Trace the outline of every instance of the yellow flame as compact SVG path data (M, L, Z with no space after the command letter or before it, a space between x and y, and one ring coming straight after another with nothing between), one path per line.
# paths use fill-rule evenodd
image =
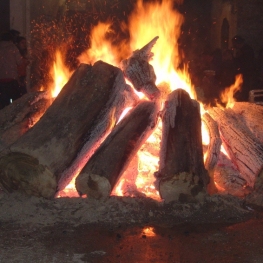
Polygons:
M156 3L145 3L141 0L139 0L136 8L129 20L129 25L131 36L131 49L134 50L142 48L146 44L156 36L160 36L152 50L154 54L153 60L149 63L153 65L157 79L156 83L157 85L163 82L168 82L172 91L178 88L183 88L194 98L196 98L193 88L192 88L190 79L185 69L181 71L178 68L181 59L179 54L178 45L178 40L181 33L181 26L184 20L183 15L173 8L173 1L166 0Z
M111 23L109 22L107 23L99 22L98 25L94 26L91 32L91 37L90 35L91 43L91 47L81 54L78 59L79 59L80 63L83 63L94 64L96 61L101 60L105 62L113 65L116 66L118 65L115 54L116 54L116 48L112 45L111 41L107 39L107 35L110 34L111 30Z
M53 98L57 97L63 87L67 82L72 74L69 70L65 65L62 58L62 54L61 51L57 50L55 56L55 60L53 64L53 66L50 73L53 77L54 81L53 86L51 89L52 95Z
M243 82L242 74L238 74L235 79L235 83L229 87L224 90L220 95L221 99L222 102L226 104L226 108L232 108L234 105L236 100L234 98L234 94L241 89Z
M100 59L115 66L119 66L120 58L128 58L134 50L140 49L156 36L160 36L152 50L154 57L150 62L154 68L155 73L157 78L156 85L163 83L168 83L169 89L168 93L176 89L181 88L187 91L190 95L192 99L196 99L196 94L190 80L187 67L180 69L178 67L180 63L180 56L178 46L178 42L181 32L181 26L184 20L183 15L173 8L173 0L165 0L153 3L145 3L141 0L139 0L134 11L129 19L130 43L116 46L113 44L108 36L112 34L111 24L101 22L93 28L90 38L91 40L91 47L87 50L78 58L80 63L86 63L93 64ZM138 173L135 182L137 190L154 199L160 200L159 194L154 185L154 172L158 171L159 165L159 155L161 136L161 123L160 121L155 131L141 148L138 153L139 158L138 165ZM134 180L121 178L115 188L114 194L123 195L123 187ZM137 93L141 99L145 95ZM202 112L205 111L201 106Z

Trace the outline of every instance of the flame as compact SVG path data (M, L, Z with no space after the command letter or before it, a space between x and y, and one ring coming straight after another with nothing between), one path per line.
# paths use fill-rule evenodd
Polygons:
M78 59L79 59L80 63L87 63L94 64L96 61L101 60L107 63L109 63L113 65L116 65L115 57L113 52L112 51L112 47L111 43L106 37L107 33L109 33L111 24L109 23L105 23L99 22L98 25L93 27L90 38L91 40L91 47L81 54Z
M167 94L176 89L181 88L187 91L193 100L197 98L195 91L191 83L186 64L183 69L179 68L181 58L178 47L178 42L181 32L181 26L184 20L183 15L173 8L174 1L170 0L165 0L155 3L145 3L141 0L139 0L134 11L129 18L128 24L130 35L130 43L124 41L116 46L113 43L114 34L110 22L104 23L100 22L92 29L90 37L91 40L90 47L78 57L80 63L94 64L96 61L101 60L115 66L119 66L121 59L129 57L133 51L141 48L156 36L160 36L152 50L154 57L150 62L154 69L157 78L156 85L167 83L168 89L165 94ZM159 122L157 128L138 152L136 156L138 159L137 165L136 178L126 176L122 176L111 194L122 196L128 192L124 188L129 188L132 197L134 192L139 192L156 200L160 200L160 196L154 185L155 180L154 173L159 169L159 156L161 137L161 122ZM59 79L60 74L59 67L63 73L68 72L64 69L62 61L61 53L57 52L53 69L55 76L55 80ZM75 189L75 178L73 178L70 184L60 196L72 196L72 189ZM58 85L61 88L66 82L61 81ZM145 96L141 93L137 93L140 99ZM208 145L210 139L204 139ZM200 111L205 112L202 106ZM203 135L206 129L203 127ZM207 134L205 137L210 138ZM131 190L130 185L133 185Z
M51 70L50 75L53 76L54 82L52 86L49 90L51 90L52 96L54 99L58 95L63 87L68 81L70 77L73 74L69 70L65 65L63 61L62 54L60 50L57 50L55 54L55 62L54 60L53 66Z
M190 94L192 98L196 98L195 92L191 85L190 77L186 72L186 68L179 70L178 68L180 61L180 56L178 48L178 40L181 33L181 26L184 20L183 15L173 8L173 1L165 0L160 3L145 3L141 0L139 0L136 8L129 20L129 26L131 37L130 45L133 51L142 47L156 36L160 36L152 50L154 56L151 62L150 62L154 68L157 79L156 82L157 85L163 82L168 82L170 86L171 91L179 88L183 88Z
M236 74L235 82L234 84L224 90L220 95L220 96L222 103L226 104L226 108L232 108L234 105L236 100L234 98L234 94L241 89L243 83L243 79L242 74L238 74L237 76Z

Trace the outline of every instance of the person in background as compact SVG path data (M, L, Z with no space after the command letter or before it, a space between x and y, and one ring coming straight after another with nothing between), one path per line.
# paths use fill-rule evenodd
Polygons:
M235 83L235 77L238 73L235 64L232 50L228 49L227 49L222 52L222 60L221 69L219 73L219 82L221 91L228 87L229 87Z
M12 34L8 32L2 35L0 43L0 109L1 109L10 104L14 100L20 97L19 93L18 72L17 67L22 63L23 59L17 47L13 42Z
M27 45L26 38L20 36L20 37L17 38L17 47L23 59L22 58L22 62L19 66L18 64L18 74L19 80L18 78L19 84L19 88L20 96L24 95L27 92L26 85L27 66L29 65L29 61L27 55Z
M255 64L255 60L254 51L251 46L249 46L241 36L236 35L236 36L232 38L232 42L234 51L234 59L236 67L237 72L238 74L242 74L243 78L243 83L241 91L237 92L236 95L236 99L239 101L248 101L249 95L249 91L253 89L254 88L255 72L256 74Z
M9 32L10 35L11 33L12 41L15 45L16 44L17 44L18 37L20 36L20 32L14 29L11 29L7 32Z

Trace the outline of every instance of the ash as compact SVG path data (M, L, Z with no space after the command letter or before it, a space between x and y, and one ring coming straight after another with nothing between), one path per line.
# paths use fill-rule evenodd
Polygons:
M187 222L199 224L206 223L231 223L244 221L252 216L254 210L244 204L242 200L229 195L218 195L208 196L203 203L189 203L185 204L179 203L172 203L166 204L162 202L158 202L152 199L144 197L122 197L112 196L105 200L97 200L89 198L60 198L49 200L32 196L28 196L18 193L11 193L0 192L0 222L5 223L19 225L25 225L33 227L49 226L60 223L66 223L75 226L92 223L96 223L109 224L113 226L121 224L133 225L136 224L153 224L171 226Z

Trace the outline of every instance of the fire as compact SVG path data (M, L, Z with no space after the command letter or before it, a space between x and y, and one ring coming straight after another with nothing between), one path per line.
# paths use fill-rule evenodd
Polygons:
M91 47L80 55L78 59L79 59L80 63L88 63L92 64L99 60L101 60L107 63L111 64L115 66L118 64L115 58L114 53L115 55L114 49L110 41L106 38L107 34L109 34L111 30L110 28L111 24L109 23L104 23L100 22L100 23L92 29L90 40L91 38Z
M54 82L52 88L51 86L52 97L55 98L60 92L63 87L67 82L72 74L69 70L64 64L62 54L60 50L57 50L55 56L55 60L52 67L50 75L53 76Z
M238 74L235 79L235 83L229 87L224 90L225 91L221 93L221 101L226 104L226 108L231 108L233 107L235 103L234 94L241 89L242 83L243 83L243 79L241 74Z
M142 235L143 234L148 237L152 237L156 236L156 234L153 227L144 227L142 231Z
M186 70L182 71L177 70L180 62L180 58L178 46L178 40L181 33L181 26L184 20L183 15L176 10L173 9L173 1L166 0L159 3L145 3L141 0L139 0L135 10L131 16L129 22L131 37L130 45L133 51L142 47L156 36L160 36L152 51L154 54L153 60L151 62L154 68L157 78L156 84L158 85L163 82L169 83L171 91L179 88L183 88L190 94L192 98L196 98L194 90L191 85L189 75L186 74Z
M117 47L112 42L112 38L113 34L110 23L100 23L92 29L90 38L91 42L91 47L79 56L79 62L92 64L100 59L115 66L119 66L120 60L131 55L131 52L142 47L155 37L160 36L152 50L154 56L151 62L157 77L156 86L164 84L169 87L168 93L178 88L182 88L188 92L193 100L197 98L196 94L191 82L186 65L183 70L178 68L181 59L178 47L178 42L181 32L181 26L184 21L183 15L173 8L173 0L165 0L155 3L145 3L141 0L139 0L135 9L129 19L129 24L130 40L129 45L125 41ZM154 185L154 173L158 171L159 153L161 137L161 121L154 132L148 139L138 152L132 164L136 163L136 178L131 177L128 173L122 176L111 195L128 195L133 196L135 192L139 192L156 200L160 200L160 196ZM53 66L53 72L55 81L53 95L56 96L72 74L63 64L62 55L59 51L56 54L56 61ZM230 87L222 96L222 101L227 103L230 107L232 100L227 102L225 98L230 96L232 98L234 93L239 89L242 82L242 76L237 76L235 84ZM75 189L75 177L64 191L63 196L75 196L70 188ZM209 145L209 134L205 127L202 127L203 140L205 145ZM145 95L138 93L139 99ZM201 112L205 112L201 104ZM133 189L129 188L133 184Z

